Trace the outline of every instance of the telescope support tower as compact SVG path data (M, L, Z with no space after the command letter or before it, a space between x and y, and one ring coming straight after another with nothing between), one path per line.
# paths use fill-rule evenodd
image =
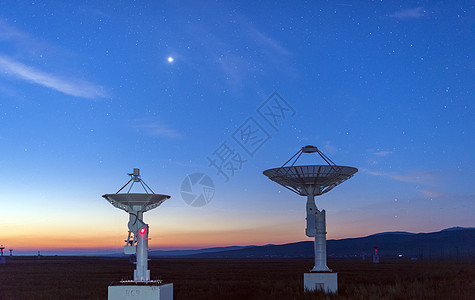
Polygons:
M265 170L263 174L273 181L301 196L307 196L306 209L306 236L314 238L314 246L315 264L310 273L304 273L304 286L305 290L310 290L321 289L328 293L333 293L337 292L337 274L327 267L326 242L326 214L325 210L319 210L315 203L315 196L319 196L331 190L338 185L352 177L358 170L352 167L335 165L332 160L323 154L317 147L311 146L305 146L300 150L279 168ZM326 162L326 165L294 165L303 153L309 154L316 153ZM288 166L285 166L292 160L294 161Z
M156 300L173 300L173 283L164 284L161 280L151 280L148 268L148 253L149 225L143 222L143 213L159 206L166 200L171 197L167 195L155 194L141 178L139 169L134 169L133 173L128 174L131 178L117 193L103 195L104 198L117 208L121 209L129 213L128 232L128 236L125 242L124 253L128 255L136 255L136 265L133 280L123 280L111 283L108 288L108 300L127 299ZM139 183L145 191L145 193L130 193L134 183ZM130 184L127 193L120 193L120 192Z

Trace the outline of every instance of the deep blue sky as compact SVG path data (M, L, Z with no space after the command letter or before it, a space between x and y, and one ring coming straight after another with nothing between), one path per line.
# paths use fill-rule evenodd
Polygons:
M135 166L141 169L144 180L157 192L173 196L164 205L144 215L150 225L154 248L279 243L304 240L305 200L271 182L261 174L264 169L280 166L304 145L315 144L336 163L359 168L356 176L317 200L317 207L327 209L328 238L354 237L389 230L434 231L453 226L474 226L475 174L475 1L242 1L238 4L224 1L63 1L0 1L0 149L1 177L0 243L16 248L120 247L126 232L127 214L114 208L99 196L119 189ZM215 182L215 196L208 205L198 208L189 206L181 199L180 186L187 173L205 173ZM244 162L228 181L208 164L224 141ZM272 128L256 110L276 91L294 111ZM260 125L266 138L251 156L241 148L232 137L249 120ZM104 243L91 243L90 237L100 227L104 232ZM313 161L307 157L301 163Z

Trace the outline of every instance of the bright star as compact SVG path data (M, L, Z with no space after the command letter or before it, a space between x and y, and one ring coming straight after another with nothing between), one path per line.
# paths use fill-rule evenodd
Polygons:
M173 57L168 57L168 59L167 59L169 63L172 63L174 61Z

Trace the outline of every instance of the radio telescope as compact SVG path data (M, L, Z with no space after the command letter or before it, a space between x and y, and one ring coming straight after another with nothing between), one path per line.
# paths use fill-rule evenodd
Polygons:
M170 198L170 195L155 194L151 189L141 178L139 169L134 168L133 173L128 174L131 178L127 183L114 194L106 194L102 196L114 206L129 213L128 232L128 236L125 241L124 254L136 254L136 267L133 280L123 280L117 283L113 283L109 286L108 295L108 299L122 299L123 295L134 296L140 296L140 299L160 299L164 300L173 299L173 284L163 284L161 280L150 280L150 272L148 269L148 245L149 225L143 222L143 213L159 206L166 200ZM129 193L135 183L139 183L146 193ZM119 193L128 186L127 193Z
M0 260L0 264L5 264L6 262L6 257L3 256L5 247L2 245L0 245L0 253L1 251Z
M315 256L315 264L312 270L304 275L305 288L309 290L322 289L328 292L337 292L337 278L336 273L331 273L332 270L327 267L326 260L326 214L325 210L319 210L315 203L314 197L319 196L328 192L351 177L359 170L353 167L343 166L339 166L334 163L316 147L312 146L305 146L300 150L279 168L266 170L262 173L273 181L294 192L301 196L307 196L306 211L307 211L306 224L306 236L315 238L314 246ZM294 165L303 153L308 154L317 153L326 163L326 165Z

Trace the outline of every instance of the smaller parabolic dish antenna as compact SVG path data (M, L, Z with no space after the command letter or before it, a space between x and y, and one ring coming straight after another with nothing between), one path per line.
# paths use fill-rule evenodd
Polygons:
M315 265L311 272L328 272L332 271L326 266L326 231L325 210L318 211L314 198L328 192L354 175L359 170L353 167L336 165L333 161L324 154L315 146L304 146L279 168L265 170L263 174L271 180L296 193L301 196L306 196L307 200L306 209L307 209L306 228L306 235L310 237L315 237ZM295 165L302 154L317 154L327 164L321 165Z
M107 194L103 195L104 198L112 204L112 205L129 213L133 212L142 212L142 213L155 208L159 206L166 200L170 198L170 195L155 194L152 190L141 178L140 173L140 169L135 168L133 173L127 174L132 178L114 194ZM130 193L132 188L135 183L139 183L142 187L145 193ZM127 187L128 185L129 187L126 193L119 193Z
M171 197L167 195L155 194L124 193L122 194L106 194L102 196L107 200L114 206L125 211L130 213L135 211L140 212L145 212L155 208L161 205L165 200Z

